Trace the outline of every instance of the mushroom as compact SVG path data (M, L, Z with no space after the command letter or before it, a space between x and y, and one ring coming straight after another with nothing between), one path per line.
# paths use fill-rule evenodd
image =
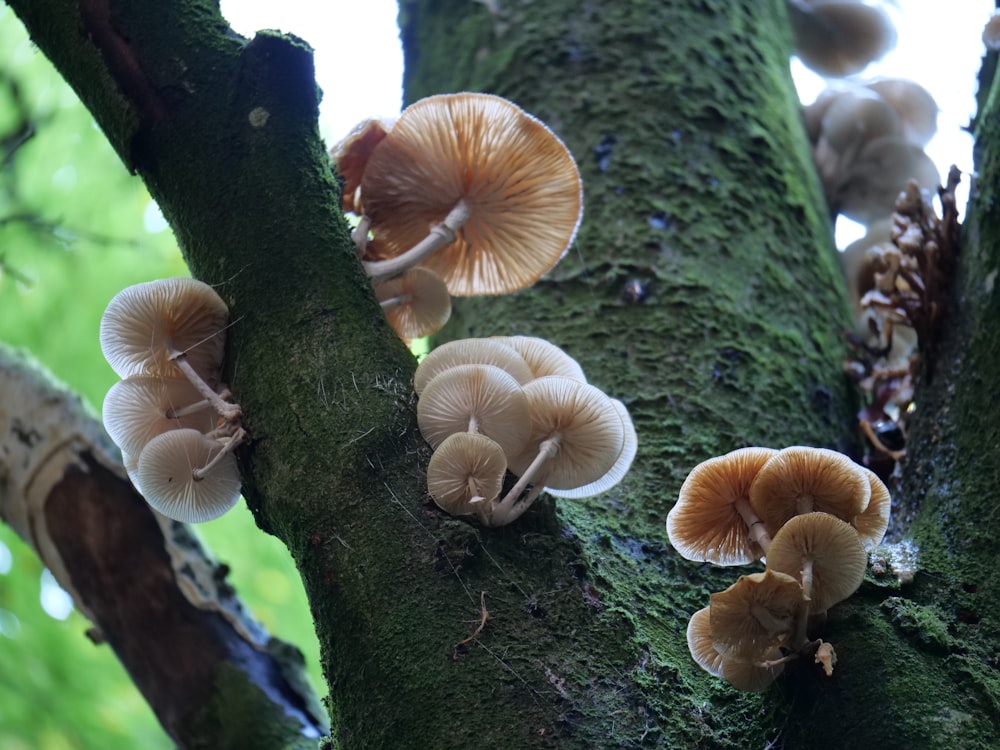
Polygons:
M710 594L710 624L713 643L717 651L726 659L755 662L763 661L765 653L789 641L795 632L803 613L803 588L796 579L785 573L768 568L765 572L740 576L737 582L722 592Z
M427 384L438 374L458 365L479 364L496 366L508 373L520 384L525 384L534 377L525 359L509 346L490 339L463 339L445 343L437 347L425 356L416 369L414 376L414 389L419 397Z
M528 443L531 427L529 404L523 389L512 376L497 367L489 365L461 365L445 370L432 379L422 393L417 406L418 425L423 438L434 447L441 445L448 436L462 432L481 433L499 443L507 457L519 453Z
M575 359L564 352L561 348L542 338L526 336L496 336L491 339L511 347L521 355L528 365L534 378L552 375L566 377L583 382L587 382L582 369Z
M240 415L239 406L224 401L213 388L218 382L229 315L227 306L212 288L202 282L188 278L171 278L137 284L122 290L110 301L101 320L100 337L102 352L114 371L122 378L138 374L156 375L162 377L186 377L227 421L235 421Z
M882 78L864 85L876 93L895 110L900 119L902 135L906 141L920 148L924 148L933 137L937 129L937 121L938 107L933 97L927 89L914 81L902 78Z
M855 0L789 0L788 7L795 51L805 65L821 75L829 77L842 77L858 73L870 63L881 58L896 45L896 31L888 15L882 8L866 5Z
M484 435L461 432L448 436L434 452L428 466L427 475L428 492L440 508L453 515L465 515L488 512L489 505L500 493L507 465L505 454L500 445Z
M687 644L694 660L700 667L714 676L721 677L738 689L745 691L760 691L770 685L783 670L786 659L782 657L780 649L774 648L766 651L758 661L740 661L723 657L712 643L710 620L710 607L696 611L687 625Z
M507 523L521 515L532 504L544 485L557 489L572 489L595 482L612 468L622 451L625 438L624 424L610 398L594 386L564 377L548 376L531 381L523 387L529 404L531 432L526 448L517 455L508 454L511 471L519 477L518 481L494 508L492 522L496 525ZM519 498L530 482L534 487L524 499Z
M376 279L389 278L420 262L441 275L452 295L505 294L530 285L558 261L571 243L582 216L582 195L579 173L567 148L544 124L503 98L485 94L461 93L424 98L405 109L387 135L373 149L361 179L361 198L374 238L390 259L364 263L368 274Z
M791 518L774 536L767 557L767 570L786 574L801 582L803 598L809 603L808 614L820 613L851 595L861 584L867 564L867 556L857 531L849 524L828 513L813 512Z
M387 134L392 126L392 121L375 118L370 118L359 123L337 144L331 149L330 156L339 175L343 178L342 193L342 204L344 212L362 213L360 186L365 167L375 147Z
M577 499L603 493L618 484L629 470L637 452L638 444L637 435L630 416L625 406L620 400L610 399L622 420L624 428L624 441L622 450L614 464L603 476L591 483L577 488L561 489L546 487L545 491L554 497L566 499Z
M891 497L887 487L874 472L866 468L861 468L869 480L871 488L870 500L864 510L853 518L851 522L859 535L862 545L866 552L870 552L881 543L888 527L891 509Z
M673 546L685 559L710 562L722 566L749 564L765 554L770 539L756 512L752 510L748 497L750 485L765 463L779 452L773 448L749 447L733 451L725 455L708 459L699 464L691 471L681 487L678 499L667 518L667 534Z
M418 267L409 270L400 275L378 284L374 287L376 295L392 327L402 339L411 339L429 335L439 330L449 319L451 312L451 298L443 281L431 270Z
M850 169L846 170L832 191L827 192L829 203L838 212L862 224L869 224L890 214L899 195L904 189L908 180L915 180L921 189L934 190L940 182L938 171L932 160L918 147L906 142L901 137L887 136L870 141L860 152Z
M181 522L196 523L215 519L231 509L239 499L241 484L236 462L229 446L206 437L194 429L186 428L165 432L149 441L139 455L135 484L150 505L165 516Z
M103 422L108 433L123 453L138 456L144 447L152 438L169 430L180 428L192 428L204 434L214 430L216 418L214 410L189 381L144 375L134 375L114 384L106 396L102 408Z
M862 468L842 454L831 450L798 446L793 446L781 450L763 465L749 488L749 504L762 520L772 538L792 516L818 511L832 514L838 518L849 521L862 511L869 502L871 486ZM773 552L767 551L768 559Z
M711 636L710 615L710 607L705 607L695 612L689 621L686 632L686 638L690 653L697 664L711 675L718 677L722 677L722 664L724 657L715 647Z

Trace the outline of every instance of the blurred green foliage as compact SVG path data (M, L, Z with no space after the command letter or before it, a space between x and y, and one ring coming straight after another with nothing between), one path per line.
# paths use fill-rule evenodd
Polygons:
M123 287L149 279L188 274L173 239L139 179L129 176L85 108L42 55L30 43L17 17L0 5L0 341L26 349L97 409L116 377L104 361L98 343L99 319L109 299ZM42 567L31 552L9 529L0 524L0 747L4 750L45 750L173 747L108 646L94 646L84 635L88 625L76 612L63 621L47 615L40 602ZM199 529L209 548L232 567L231 579L256 616L274 634L304 650L314 684L321 686L317 646L308 609L296 571L281 543L259 531L243 506Z

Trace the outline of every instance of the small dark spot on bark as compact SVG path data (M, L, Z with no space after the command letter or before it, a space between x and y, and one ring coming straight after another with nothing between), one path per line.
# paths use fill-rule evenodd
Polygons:
M624 301L630 304L638 304L644 301L648 294L648 286L638 279L631 279L624 285L621 296Z
M664 211L655 211L648 219L648 223L651 228L658 230L666 230L670 228L672 222L671 218Z
M958 608L956 611L956 618L961 622L974 625L979 623L981 619L979 615L971 610L964 608Z
M597 146L594 147L593 151L599 170L603 172L607 171L609 166L614 147L617 142L617 137L613 135L605 135Z

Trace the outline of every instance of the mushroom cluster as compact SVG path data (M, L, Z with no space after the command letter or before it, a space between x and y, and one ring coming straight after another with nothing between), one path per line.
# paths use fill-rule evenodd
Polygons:
M897 39L896 31L889 16L883 8L858 0L788 0L787 5L795 53L807 67L824 77L843 77L859 73L870 63L880 59L895 47Z
M905 453L906 418L912 403L915 381L921 360L931 357L936 328L948 306L947 288L957 259L958 225L954 194L960 176L954 168L940 194L944 213L939 220L927 197L911 181L898 198L892 218L870 226L865 237L849 245L840 255L855 316L855 332L851 335L852 355L844 367L849 377L857 384L865 398L865 405L858 415L860 427L869 444L868 466L884 467L883 475L890 473Z
M102 408L104 426L123 454L124 464L134 485L153 508L169 518L185 522L202 522L218 517L235 505L240 495L241 484L233 450L244 437L239 406L228 401L228 392L220 381L229 311L223 300L210 286L189 278L170 278L138 284L122 290L109 303L101 320L100 341L103 354L121 380L110 388Z
M704 461L689 473L666 523L670 542L684 558L723 566L748 564L766 557L766 572L742 576L724 592L711 594L709 607L693 614L687 633L689 648L698 666L743 690L762 690L774 680L789 660L813 654L830 674L835 657L831 646L807 637L810 620L851 595L861 584L867 564L867 554L881 542L888 525L891 498L885 485L875 474L835 451L797 446L778 450L752 446Z
M924 190L936 190L940 179L936 167L923 150L936 131L937 105L928 91L914 81L889 77L862 85L844 85L824 90L815 101L804 109L806 130L812 144L814 161L832 214L840 213L862 224L869 225L890 215L898 195L911 178Z
M371 120L362 123L330 152L343 184L343 209L361 216L352 238L392 325L404 339L427 335L441 327L450 315L450 295L461 296L506 294L531 285L566 253L582 218L582 186L576 165L566 146L545 125L506 99L488 94L462 93L426 97L407 107L395 122Z
M602 493L620 482L629 468L637 450L636 434L625 406L588 383L578 363L553 343L534 337L514 336L452 341L431 351L418 366L413 383L419 397L417 413L420 432L435 450L427 470L428 491L436 504L452 515L474 515L487 526L506 525L525 513L543 489L556 497L579 498ZM504 479L508 469L518 480L504 493Z

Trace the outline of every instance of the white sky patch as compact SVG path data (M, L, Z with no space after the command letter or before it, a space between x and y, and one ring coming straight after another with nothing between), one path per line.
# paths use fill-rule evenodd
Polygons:
M864 82L881 77L907 78L921 84L931 93L939 107L938 132L924 150L937 166L942 182L946 177L950 166L955 163L963 173L963 180L956 191L957 206L963 215L968 200L970 177L973 167L971 134L965 130L975 113L977 77L984 49L981 39L982 30L993 9L993 0L966 0L947 4L947 8L936 0L901 0L898 6L886 5L898 31L897 47L882 60L869 65L863 73L843 80ZM807 104L815 100L829 82L803 66L796 57L791 66L793 78L801 100ZM837 222L837 245L842 248L865 233L863 226L841 216Z
M0 575L5 575L9 573L12 567L13 560L12 555L8 547L0 540Z
M402 52L396 20L398 10L396 0L337 1L319 4L311 0L285 0L275 3L252 0L222 0L222 12L237 31L249 37L258 29L270 28L296 34L314 46L317 81L324 92L320 118L321 133L331 146L367 117L397 115L401 106ZM850 80L868 80L878 77L901 77L916 81L928 89L940 106L938 133L925 149L944 179L951 164L955 164L968 176L972 170L972 137L965 129L975 110L976 79L983 51L981 32L993 9L993 0L965 0L945 4L938 0L898 0L884 4L898 27L897 49ZM793 59L792 72L802 102L811 103L827 83ZM838 245L843 246L864 234L864 228L843 218L837 224ZM958 208L963 211L968 198L969 177L965 178L957 191Z
M394 117L401 109L403 58L396 19L398 11L396 0L365 0L358 2L335 0L331 3L319 3L312 0L283 0L279 3L244 0L222 0L222 13L237 32L249 38L260 29L275 29L298 36L314 47L316 78L324 94L320 109L320 131L330 146L337 142L362 120L371 117Z
M162 213L158 205L154 200L150 200L146 206L143 213L143 220L145 231L150 234L155 234L164 231L170 227Z
M50 617L60 620L65 620L73 610L73 604L71 596L61 588L49 570L45 569L42 573L40 598L41 606Z

